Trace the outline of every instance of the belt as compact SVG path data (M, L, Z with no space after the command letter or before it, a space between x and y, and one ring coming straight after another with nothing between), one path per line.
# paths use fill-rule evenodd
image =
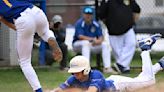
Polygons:
M20 17L21 16L20 12L19 14L17 14L12 18L15 19L16 19ZM32 9L32 8L35 6L31 5L24 10L22 11L24 11L28 8Z

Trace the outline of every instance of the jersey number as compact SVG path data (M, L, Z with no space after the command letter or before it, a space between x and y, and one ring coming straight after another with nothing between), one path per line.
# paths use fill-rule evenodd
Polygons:
M12 4L7 0L3 0L5 4L9 7L12 7Z

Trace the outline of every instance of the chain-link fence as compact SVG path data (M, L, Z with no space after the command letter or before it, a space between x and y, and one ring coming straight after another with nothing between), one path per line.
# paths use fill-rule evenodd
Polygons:
M95 5L100 5L100 2L103 0L47 0L47 15L50 22L53 16L53 15L58 14L62 16L64 21L64 25L73 25L76 21L81 15L81 11L83 6L88 5L90 5L96 8L97 6ZM137 32L156 32L163 31L160 29L164 29L164 0L136 0L136 1L139 5L141 8L140 20L139 21L137 24L138 24L138 27L136 28L148 28L151 30L137 30ZM154 30L154 29L158 29L159 30Z

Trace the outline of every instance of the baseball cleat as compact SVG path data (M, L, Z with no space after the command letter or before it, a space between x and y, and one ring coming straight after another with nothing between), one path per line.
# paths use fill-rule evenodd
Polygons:
M120 74L125 73L123 74L128 73L131 71L124 68L127 68L117 63L114 63L114 69Z
M149 37L145 38L143 38L143 39L138 41L139 45L139 46L143 52L145 50L150 50L152 46L156 41L157 40L163 36L160 34L155 34Z
M164 56L158 61L160 62L158 62L163 69L164 69Z

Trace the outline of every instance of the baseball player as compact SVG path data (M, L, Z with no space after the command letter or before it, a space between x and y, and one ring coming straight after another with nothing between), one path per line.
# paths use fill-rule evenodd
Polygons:
M80 52L81 54L89 59L90 59L91 52L94 53L102 53L103 65L104 65L103 72L106 73L112 73L116 74L117 72L114 71L111 67L111 62L110 49L108 44L104 41L104 37L102 33L102 29L98 22L93 18L93 13L94 13L93 9L89 6L87 6L83 8L83 15L75 24L75 32L73 40L73 50L78 53Z
M161 36L160 34L156 34L144 39L139 41L139 45L142 51L141 55L142 61L142 71L138 76L134 78L117 75L112 75L109 77L105 79L101 72L100 72L96 70L91 70L90 63L89 65L89 60L83 56L75 56L70 62L70 69L67 71L72 74L68 79L57 88L51 91L54 92L64 92L62 91L70 87L81 88L82 88L86 91L80 91L83 92L125 92L134 91L134 90L150 86L151 85L155 84L155 74L159 71L164 69L164 57L159 60L159 62L154 65L152 65L152 64L149 52L152 46L156 41L156 40L160 38ZM74 91L70 91L68 92L72 92Z
M60 61L61 61L62 57L62 53L55 38L53 34L49 29L49 25L46 16L42 10L32 4L27 1L29 0L24 1L10 0L0 0L0 21L2 22L11 28L15 30L16 30L17 36L17 40L16 45L17 43L17 49L19 64L26 78L35 92L42 92L42 89L39 81L35 71L34 70L31 64L31 52L32 50L34 33L37 32L40 37L45 41L49 43L49 44L53 49L53 55L55 60Z

